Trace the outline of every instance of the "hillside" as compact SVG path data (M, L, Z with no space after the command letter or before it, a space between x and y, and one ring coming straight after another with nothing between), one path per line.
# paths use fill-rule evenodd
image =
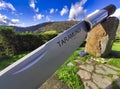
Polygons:
M78 21L59 21L57 22L47 22L39 24L33 26L25 27L20 27L14 26L13 28L18 32L30 31L37 32L46 31L51 30L55 30L60 31L60 32L65 30L78 23ZM120 23L117 31L117 34L120 34Z
M78 21L61 21L59 22L47 22L36 25L27 27L18 27L14 26L13 28L18 32L30 31L34 32L38 32L52 30L57 30L59 32L63 31L78 23Z

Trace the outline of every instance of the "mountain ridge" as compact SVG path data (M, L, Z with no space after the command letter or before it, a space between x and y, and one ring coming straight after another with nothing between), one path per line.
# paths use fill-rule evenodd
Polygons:
M51 30L55 30L60 31L60 32L65 30L78 23L80 21L58 21L54 22L47 22L35 25L34 26L24 27L13 26L14 29L18 32L32 31L33 32L39 32Z

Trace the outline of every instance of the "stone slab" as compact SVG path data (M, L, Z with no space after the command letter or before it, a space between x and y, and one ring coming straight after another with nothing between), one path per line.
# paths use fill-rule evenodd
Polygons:
M95 70L96 73L105 74L117 74L117 72L116 71L111 69L112 68L107 67L102 64L98 65L96 65Z
M91 72L95 69L94 68L92 65L86 64L85 65L81 65L78 67L87 71Z
M109 86L113 83L112 82L111 78L110 78L106 76L95 74L92 75L93 82L99 86L100 88L105 89L107 89L105 88Z
M92 77L91 76L90 72L88 72L84 70L79 70L77 73L80 77L82 80L88 80Z
M85 81L84 84L84 89L100 89L91 81Z

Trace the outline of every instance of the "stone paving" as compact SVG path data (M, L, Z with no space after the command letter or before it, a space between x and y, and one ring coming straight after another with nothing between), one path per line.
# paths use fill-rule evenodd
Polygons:
M107 60L106 62L105 60L101 58L101 60L95 58L91 58L87 60L84 62L80 60L79 61L80 57L79 57L74 61L77 63L78 69L77 73L82 81L84 85L84 89L120 89L120 68L115 67L107 64ZM45 82L39 89L73 89L70 87L66 84L58 79L58 76L54 74L54 75ZM74 64L72 64L71 62L66 65L68 66L74 66Z
M80 77L84 85L85 89L120 89L120 68L115 67L107 64L104 64L107 62L99 63L96 61L92 59L89 59L85 62L78 60L76 60L77 64L79 68L78 72L77 73Z

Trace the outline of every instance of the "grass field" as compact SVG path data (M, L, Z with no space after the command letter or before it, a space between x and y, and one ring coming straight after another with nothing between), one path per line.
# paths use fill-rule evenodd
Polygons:
M115 42L112 47L112 50L115 51L119 51L120 53L120 42Z
M115 42L113 45L112 50L114 53L119 55L119 57L112 57L108 60L108 64L115 66L120 68L120 42Z

